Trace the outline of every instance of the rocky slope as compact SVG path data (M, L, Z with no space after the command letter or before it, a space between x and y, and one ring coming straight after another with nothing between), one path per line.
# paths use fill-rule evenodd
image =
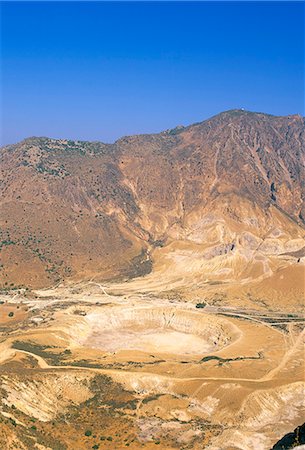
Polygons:
M241 281L260 280L277 276L278 271L300 263L304 255L305 197L305 120L300 116L279 117L237 110L222 113L203 122L186 127L180 127L157 134L125 137L112 144L37 138L26 139L20 143L2 148L0 163L0 280L2 288L51 286L63 280L97 279L106 280L146 275L150 272L183 281L190 277L198 282Z

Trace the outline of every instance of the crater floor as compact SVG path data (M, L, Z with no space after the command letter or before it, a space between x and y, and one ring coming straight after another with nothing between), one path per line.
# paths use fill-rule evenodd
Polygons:
M87 315L85 321L88 326L88 335L79 342L85 346L111 352L117 352L125 350L136 350L148 353L162 353L176 355L202 355L219 350L237 337L239 331L227 321L216 319L209 321L204 315L185 309L137 306L131 308L111 307L100 312L94 312Z
M203 338L190 334L166 329L162 330L156 329L140 329L136 331L127 328L122 330L100 331L102 332L95 331L84 344L97 348L113 352L121 350L138 350L146 352L184 354L202 354L210 351L214 348L206 342Z

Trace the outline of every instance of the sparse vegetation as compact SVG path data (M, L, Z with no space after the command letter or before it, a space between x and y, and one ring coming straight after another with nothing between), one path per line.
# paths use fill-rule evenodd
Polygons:
M287 404L292 404L299 418L299 387L304 371L298 341L303 325L303 241L304 212L301 207L304 190L298 165L304 148L304 120L280 118L234 110L193 126L176 128L160 134L122 138L115 145L43 138L31 138L22 143L2 149L2 218L0 230L1 324L1 380L0 448L7 446L6 436L12 436L11 446L15 448L50 448L54 450L139 448L143 446L166 448L207 448L209 444L222 447L224 435L229 446L230 429L241 429L258 415L262 425L255 429L268 444L272 431L267 413L270 408L273 423L280 427ZM147 322L140 313L133 322L132 313L137 307L147 313ZM126 327L121 326L120 316L126 315ZM112 323L119 323L112 335ZM243 447L242 439L235 445ZM231 434L238 441L240 435Z
M201 302L196 304L196 308L200 309L201 308L205 308L206 304L205 302Z

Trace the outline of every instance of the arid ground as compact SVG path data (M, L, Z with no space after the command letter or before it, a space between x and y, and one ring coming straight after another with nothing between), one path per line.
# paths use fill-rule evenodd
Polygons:
M42 448L60 449L121 448L138 448L201 449L270 449L278 439L304 421L304 331L304 318L296 308L273 309L260 304L254 305L255 297L237 300L230 288L194 288L184 292L177 287L166 291L160 289L158 280L151 277L149 290L145 290L145 278L110 285L93 282L34 292L26 297L22 294L2 296L6 303L1 305L2 318L1 367L1 448L15 449Z
M34 138L1 149L0 256L0 449L8 450L156 449L269 450L286 434L305 422L304 381L304 266L305 249L304 168L305 131L304 119L299 116L277 117L234 110L219 115L205 122L152 135L123 138L112 145Z

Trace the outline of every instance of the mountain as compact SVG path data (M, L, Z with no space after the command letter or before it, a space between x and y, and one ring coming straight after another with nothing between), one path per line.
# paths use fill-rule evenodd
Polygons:
M305 121L301 116L280 117L235 110L222 113L203 122L154 134L125 137L112 144L49 139L33 137L1 149L0 244L0 365L0 449L80 449L139 448L230 450L263 450L299 444L304 418L304 308L305 214L304 201Z
M147 282L154 277L161 283L170 281L176 286L255 281L257 287L262 280L273 289L273 283L280 283L283 276L287 277L292 266L296 268L305 252L304 230L305 224L305 123L304 118L298 115L280 117L240 110L231 110L217 115L206 121L153 134L124 137L112 144L33 137L16 144L1 148L0 211L0 282L3 289L25 286L32 288L48 287L63 281L128 279L145 275ZM289 286L299 295L302 289L302 278Z

